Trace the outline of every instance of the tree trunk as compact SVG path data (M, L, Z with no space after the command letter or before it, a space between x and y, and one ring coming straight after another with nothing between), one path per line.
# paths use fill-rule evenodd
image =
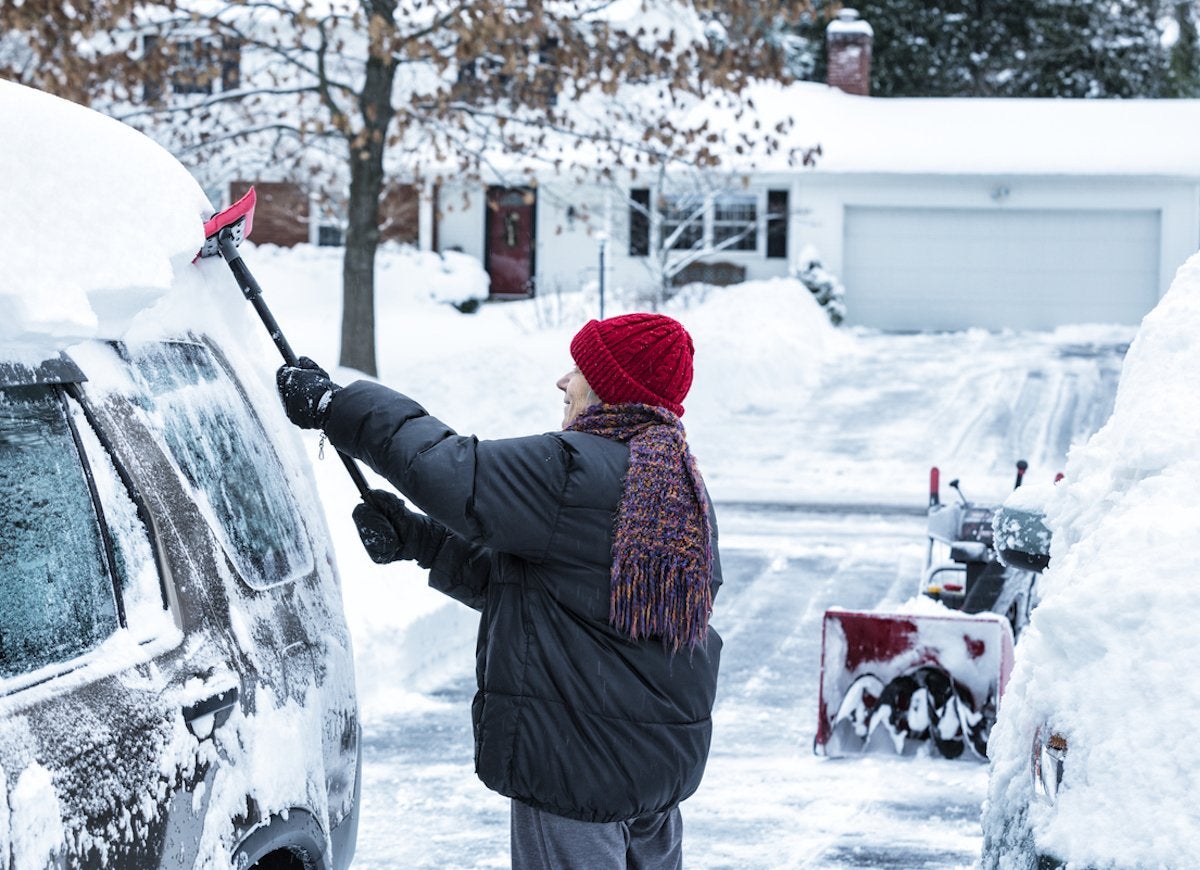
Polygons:
M350 186L343 272L343 315L339 364L375 376L379 375L376 359L374 269L379 237L379 210L384 184L383 160L388 131L394 112L391 102L396 65L386 44L374 43L366 64L364 84L359 99L363 123L362 132L349 141ZM384 1L372 5L372 33L385 34L393 31L394 2Z
M350 157L351 175L347 228L343 266L343 302L340 366L356 369L372 376L378 376L376 357L374 272L375 256L379 241L379 206L383 185L382 148L377 156L372 153L375 149L366 149L367 156L352 144Z

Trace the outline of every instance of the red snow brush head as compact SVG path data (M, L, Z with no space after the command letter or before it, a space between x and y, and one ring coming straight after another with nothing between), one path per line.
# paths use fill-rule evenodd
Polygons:
M589 321L574 337L570 346L571 355L596 395L606 404L637 403L663 407L680 417L684 411L682 403L692 383L694 346L691 337L678 321L663 315L647 313L635 313L597 321Z

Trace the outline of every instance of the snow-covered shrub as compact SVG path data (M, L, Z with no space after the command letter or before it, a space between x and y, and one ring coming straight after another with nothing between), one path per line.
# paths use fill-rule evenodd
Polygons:
M840 324L845 319L846 309L844 298L844 288L837 276L822 266L818 250L813 245L804 245L791 268L791 275L801 281L812 293L834 325Z

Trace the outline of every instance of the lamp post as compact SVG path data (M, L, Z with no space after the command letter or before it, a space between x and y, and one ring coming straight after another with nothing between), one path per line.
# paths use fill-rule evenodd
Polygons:
M603 320L605 315L605 270L606 248L609 235L605 232L601 232L597 234L599 246L598 248L599 262L599 319Z

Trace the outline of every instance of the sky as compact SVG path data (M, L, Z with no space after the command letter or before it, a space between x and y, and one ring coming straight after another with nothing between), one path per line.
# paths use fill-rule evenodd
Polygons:
M1193 797L1200 784L1200 748L1183 727L1200 699L1185 667L1198 653L1193 616L1200 608L1200 586L1194 583L1200 467L1195 434L1200 418L1200 260L1183 266L1167 295L1141 326L1080 325L1049 334L914 336L902 342L867 331L835 329L799 283L785 279L690 291L667 307L695 336L697 374L683 420L715 502L922 504L929 465L941 464L978 498L1005 498L1017 457L1032 464L1023 503L1045 503L1053 534L1052 567L1042 580L1043 600L1022 643L997 732L987 812L997 819L1013 810L1023 794L1031 729L1046 722L1069 737L1068 786L1055 809L1037 804L1029 817L1041 840L1085 862L1114 856L1171 867L1179 855L1200 854L1200 821ZM9 357L34 358L91 337L145 337L164 331L205 330L222 339L257 401L269 434L285 450L309 457L309 490L319 495L343 577L345 607L359 657L357 676L366 726L407 700L393 683L428 666L439 654L437 639L464 626L462 610L423 586L420 569L399 565L384 585L362 552L348 517L358 496L339 463L321 455L316 434L295 431L269 402L278 355L219 260L193 263L207 206L196 182L159 150L123 128L0 82L0 138L13 198L0 216L0 231L18 254L6 264L0 341ZM417 397L454 428L490 439L556 429L563 409L554 381L569 368L569 338L599 307L588 291L489 307L465 316L443 301L446 286L482 286L478 262L389 247L380 257L377 306L380 380ZM324 363L342 383L361 375L336 367L340 252L304 247L289 251L250 244L242 249L293 348ZM1064 346L1123 349L1131 340L1113 406L1063 409L1053 399L1069 387L1045 382L1027 407L1011 404L1030 383L1030 359ZM64 160L58 144L83 132L91 161ZM1099 430L1087 442L1070 442L1044 433ZM1095 363L1054 376L1098 377ZM964 366L977 373L974 392L962 394ZM607 314L621 313L620 301L610 298Z

